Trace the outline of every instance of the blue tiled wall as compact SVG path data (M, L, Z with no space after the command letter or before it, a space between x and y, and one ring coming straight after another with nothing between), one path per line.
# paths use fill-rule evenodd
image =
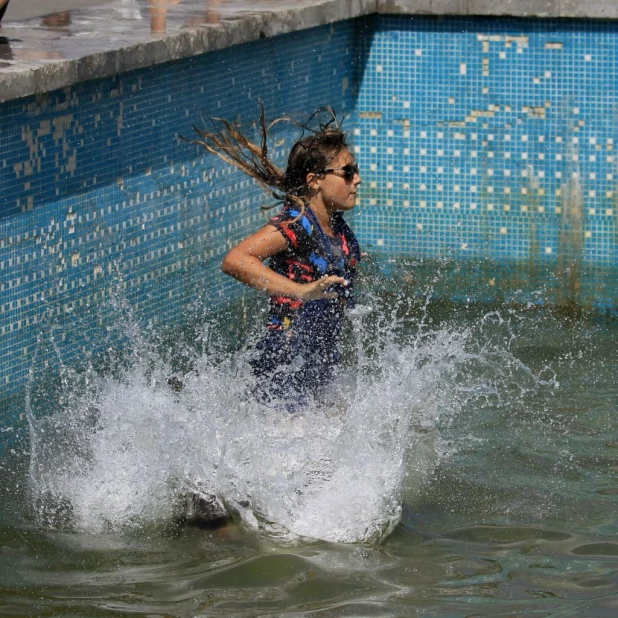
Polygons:
M365 59L354 120L357 155L366 173L357 228L366 244L383 253L452 261L470 274L465 283L459 276L449 288L452 296L482 291L482 297L527 300L532 297L557 302L571 301L591 308L614 309L618 306L618 286L616 278L616 219L618 215L618 167L615 149L618 138L618 23L610 22L451 18L443 19L382 16L373 21L371 31L359 41L360 57Z
M618 26L612 22L429 18L378 16L275 38L0 105L0 264L2 271L0 310L0 428L12 426L20 410L11 400L22 392L38 338L53 337L63 359L76 359L94 351L107 327L128 306L141 322L181 323L195 303L211 308L223 306L241 287L218 273L222 253L263 221L259 206L270 202L251 181L177 139L177 133L188 135L201 114L254 119L260 97L272 118L286 113L301 119L325 103L351 115L347 123L363 172L362 196L353 223L365 247L380 255L457 266L442 291L453 297L564 302L611 310L618 308L616 265L617 169L614 149L618 138ZM282 129L275 136L275 154L281 162L296 132ZM49 346L41 346L42 361L56 362Z
M13 399L22 392L39 338L48 342L53 333L56 346L40 345L38 363L57 363L56 352L66 361L82 358L102 345L113 319L125 319L124 304L141 323L177 324L187 317L194 303L214 310L239 291L239 285L220 273L221 256L234 243L265 221L259 206L272 203L251 181L202 151L177 139L179 133L191 138L193 124L204 126L208 115L255 120L260 98L272 119L285 114L305 122L311 111L328 104L343 112L352 108L355 77L355 23L343 23L237 47L104 80L89 82L41 96L17 100L0 106L0 184L2 195L0 218L0 402L0 428L10 427L20 412ZM275 129L274 155L282 164L297 130ZM10 431L0 434L0 439L10 437Z

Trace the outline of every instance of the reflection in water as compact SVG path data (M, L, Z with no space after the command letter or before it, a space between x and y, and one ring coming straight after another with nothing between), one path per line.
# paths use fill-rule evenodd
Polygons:
M55 28L60 28L68 26L72 24L70 11L62 11L64 12L53 13L42 18L41 21L41 25L46 27Z
M20 49L18 58L22 60L37 60L41 59L45 60L54 59L62 59L65 57L61 51L49 49Z
M108 16L114 22L102 27L107 31L111 30L116 33L134 31L137 27L140 31L150 23L150 32L155 38L165 34L168 28L173 23L175 30L186 28L198 28L220 23L222 19L221 7L225 0L195 0L189 3L182 0L115 0L108 5L111 12ZM48 31L50 36L40 37L40 33L29 36L27 42L23 42L2 35L2 30L0 25L0 67L6 67L16 61L34 62L61 59L74 52L75 40L69 44L68 38L79 37L82 41L93 32L94 23L88 15L79 11L58 11L38 18L40 27ZM0 0L0 20L3 17L10 0ZM168 15L172 21L168 23Z
M166 32L167 13L169 5L176 5L183 0L149 0L149 6L151 22L151 32L154 34L162 34Z
M221 15L216 9L217 6L221 4L225 0L208 0L206 4L207 4L206 15L206 23L219 23L221 19Z
M206 7L204 16L196 16L187 21L186 25L192 27L199 26L203 24L218 24L221 20L221 14L218 10L218 7L226 0L206 0Z
M114 10L119 12L123 20L143 20L150 19L150 29L152 34L165 34L167 30L168 15L172 7L182 4L184 0L120 0L119 4L115 3L111 5ZM217 24L221 22L221 15L220 6L226 0L204 0L194 5L173 14L178 25L184 21L184 25L190 27L198 27L205 24ZM59 11L40 18L41 27L55 29L81 25L79 19L75 22L71 11ZM10 0L0 0L0 22L4 15ZM0 44L6 45L9 41L4 37L0 36ZM0 54L6 58L6 50L2 50ZM182 18L186 15L186 21Z
M13 60L13 55L8 39L0 36L0 60ZM0 63L0 67L9 65L7 63Z
M166 33L167 23L168 9L170 5L176 5L184 0L148 0L151 25L151 33L156 34L162 34ZM205 6L203 15L198 15L189 19L186 23L186 26L194 27L204 24L218 24L221 20L221 14L217 8L226 0L205 0Z

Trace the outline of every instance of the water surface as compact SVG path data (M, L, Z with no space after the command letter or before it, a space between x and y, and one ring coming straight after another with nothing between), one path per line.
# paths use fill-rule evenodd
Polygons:
M347 369L330 404L311 408L299 417L257 406L248 394L247 350L214 342L212 332L186 338L196 345L182 347L180 336L165 351L140 339L120 370L66 372L42 393L33 385L31 406L36 418L32 456L15 454L3 464L0 616L441 616L614 616L618 614L618 441L614 368L618 324L583 315L562 315L534 307L447 306L384 292L365 298L347 330ZM218 493L236 513L234 526L213 530L175 523L183 494L197 483ZM168 379L175 370L179 383Z

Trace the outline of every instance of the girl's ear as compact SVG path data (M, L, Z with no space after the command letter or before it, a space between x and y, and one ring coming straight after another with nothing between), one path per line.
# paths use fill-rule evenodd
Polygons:
M311 172L307 174L306 179L306 184L310 189L314 190L318 188L321 177L317 174L313 172Z

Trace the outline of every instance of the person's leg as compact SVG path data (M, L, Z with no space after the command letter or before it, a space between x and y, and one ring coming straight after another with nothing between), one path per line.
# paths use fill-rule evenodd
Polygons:
M0 0L0 22L1 22L9 3L9 0Z
M13 57L8 38L0 35L0 58L5 59L12 59ZM9 0L0 0L0 30L2 29L1 22L4 15L7 7L9 3Z

